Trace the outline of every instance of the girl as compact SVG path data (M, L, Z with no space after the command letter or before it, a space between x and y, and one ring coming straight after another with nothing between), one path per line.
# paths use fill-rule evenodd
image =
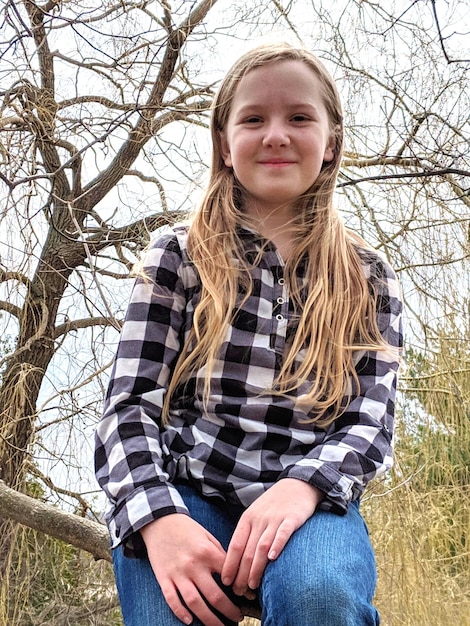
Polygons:
M161 230L145 256L124 323L103 416L97 432L96 472L111 504L108 517L118 589L126 626L223 625L241 621L240 603L257 596L264 626L360 626L380 623L372 603L376 574L373 554L358 503L368 481L390 467L394 399L401 338L399 289L391 268L361 240L346 229L331 203L342 152L343 132L341 106L334 83L320 62L307 51L282 44L257 48L242 57L228 73L214 101L212 123L213 156L208 190L191 223Z

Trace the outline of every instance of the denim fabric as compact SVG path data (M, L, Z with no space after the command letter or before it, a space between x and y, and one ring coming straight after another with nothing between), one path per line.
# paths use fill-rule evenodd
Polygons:
M376 626L380 623L378 613L371 603L376 581L375 561L366 526L359 512L359 504L353 503L344 517L330 512L318 511L293 536L277 560L267 565L260 589L263 626ZM181 626L182 622L175 617L165 602L147 559L131 559L123 556L121 547L113 550L115 574L125 626ZM192 516L217 538L226 549L237 522L218 505L202 498L189 486L178 484L178 489ZM201 622L195 618L192 626L202 626ZM226 620L227 626L232 626L233 622Z
M380 622L378 612L371 604L376 582L375 560L365 523L361 516L357 502L351 504L345 517L329 512L317 511L293 536L277 560L268 564L261 584L262 626L377 626Z

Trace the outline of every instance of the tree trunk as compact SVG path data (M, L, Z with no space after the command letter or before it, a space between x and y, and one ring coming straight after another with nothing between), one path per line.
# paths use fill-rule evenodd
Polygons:
M54 233L47 241L35 275L29 284L22 315L16 349L7 363L0 390L0 478L9 486L21 492L24 481L26 464L31 446L34 440L37 399L46 370L54 354L55 323L59 304L66 288L72 265L68 261L72 253L76 253L78 246L61 240L60 234ZM15 535L14 524L7 520L0 520L0 580L3 584ZM66 260L60 253L60 249L66 245L70 248Z

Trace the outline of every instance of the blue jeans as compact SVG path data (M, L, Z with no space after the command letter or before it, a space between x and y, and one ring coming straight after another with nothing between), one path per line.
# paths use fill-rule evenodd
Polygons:
M263 626L378 626L380 619L372 601L376 580L375 561L366 526L359 512L359 503L353 503L345 517L319 510L294 534L276 561L271 562L267 565L259 591ZM113 550L115 574L125 626L181 626L182 622L175 617L167 605L147 559L131 559L123 556L121 548ZM237 522L221 506L201 497L188 485L177 486L193 518L211 532L226 549ZM194 619L193 626L203 626L199 620ZM227 626L235 623L226 620Z

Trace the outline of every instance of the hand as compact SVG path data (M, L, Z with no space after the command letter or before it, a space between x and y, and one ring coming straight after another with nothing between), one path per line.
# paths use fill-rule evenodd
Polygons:
M230 542L222 572L222 580L225 585L232 585L236 595L245 595L248 589L258 589L263 573L268 562L277 558L294 532L299 528L312 516L323 497L322 491L300 480L287 478L276 483L250 505L241 517Z
M214 573L221 574L226 554L220 543L196 521L184 514L172 514L158 519L142 528L140 532L146 545L149 558L152 568L166 601L176 617L186 624L190 624L193 619L191 612L195 615L207 626L224 626L213 612L211 606L233 621L241 621L243 617L239 609L228 597L213 578ZM210 607L205 603L204 598L209 602Z

